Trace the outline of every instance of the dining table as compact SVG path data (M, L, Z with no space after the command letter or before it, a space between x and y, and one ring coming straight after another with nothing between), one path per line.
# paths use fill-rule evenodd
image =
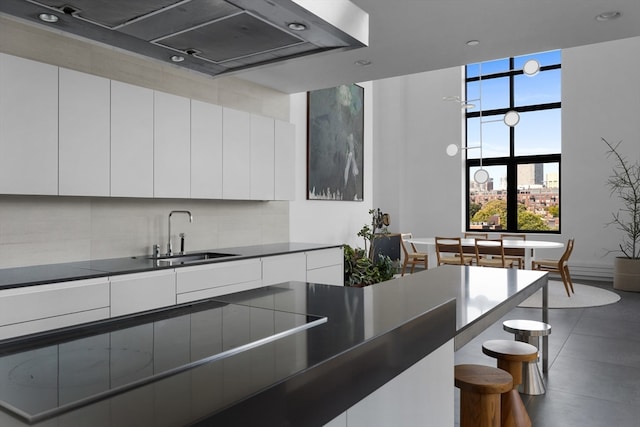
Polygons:
M545 249L558 249L564 247L564 243L560 242L540 240L503 239L503 247L506 249L524 249L525 268L531 268L532 261L536 259L536 250ZM407 240L416 245L423 245L428 246L428 254L431 259L435 254L435 237L414 237ZM463 248L471 248L475 247L475 238L462 238L461 241Z

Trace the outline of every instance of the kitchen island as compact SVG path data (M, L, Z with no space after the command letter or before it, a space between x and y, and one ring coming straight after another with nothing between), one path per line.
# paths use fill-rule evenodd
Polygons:
M39 402L47 400L51 406L70 405L58 413L36 415L48 411L36 407L32 421L38 426L95 426L268 425L272 426L347 425L346 414L350 420L371 417L381 423L385 416L397 418L453 423L453 355L455 338L461 335L465 341L483 327L484 320L547 284L547 273L527 271L445 266L364 288L348 288L300 282L289 282L137 315L131 315L3 343L2 392L17 405L29 406L34 395L40 393ZM29 426L27 419L6 409L0 412L0 426ZM78 340L93 340L92 363L78 361ZM44 351L44 346L54 358L45 365L59 367L49 372L35 369L42 360L28 351ZM119 332L132 327L139 331L128 339L114 338ZM123 360L138 360L135 367L113 364ZM51 377L39 384L33 372ZM83 377L79 367L91 367ZM100 388L86 378L99 379ZM198 313L221 313L201 318ZM119 356L125 351L137 358ZM172 326L172 318L183 319Z

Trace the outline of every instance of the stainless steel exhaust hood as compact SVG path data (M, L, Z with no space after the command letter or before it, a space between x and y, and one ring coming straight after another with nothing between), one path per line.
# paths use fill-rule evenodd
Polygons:
M1 13L44 25L85 38L211 75L219 75L325 51L354 49L368 45L368 14L347 0L81 0L1 0L0 8Z

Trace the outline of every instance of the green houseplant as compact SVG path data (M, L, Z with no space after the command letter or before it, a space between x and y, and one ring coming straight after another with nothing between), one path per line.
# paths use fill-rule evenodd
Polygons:
M622 207L616 212L612 212L612 220L606 225L613 225L624 234L617 250L612 252L620 252L623 256L616 257L614 263L614 288L619 290L640 291L640 162L631 163L617 150L622 141L614 145L608 142L605 138L601 138L607 147L607 157L613 159L614 164L612 175L608 178L607 183L612 193L618 196L622 203Z
M368 211L372 216L372 225L365 224L357 234L364 239L364 248L352 247L349 245L344 245L344 282L345 286L354 286L359 287L366 286L388 280L392 278L396 271L397 267L390 257L385 255L380 254L374 259L375 250L374 250L376 235L376 230L381 229L383 235L389 234L386 226L389 222L384 220L382 215L379 209L375 210L373 209Z

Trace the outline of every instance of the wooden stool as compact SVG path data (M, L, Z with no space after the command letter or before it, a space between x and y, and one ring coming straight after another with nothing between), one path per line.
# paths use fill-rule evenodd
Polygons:
M510 373L513 379L513 389L502 395L501 401L502 427L531 427L532 423L517 389L518 385L522 382L522 372L523 362L529 362L537 359L538 352L536 347L527 343L517 341L503 340L490 340L483 343L482 350L484 354L497 359L497 367Z
M460 427L501 427L501 394L513 390L513 381L511 375L504 370L488 366L463 364L455 366L455 386L460 389Z

